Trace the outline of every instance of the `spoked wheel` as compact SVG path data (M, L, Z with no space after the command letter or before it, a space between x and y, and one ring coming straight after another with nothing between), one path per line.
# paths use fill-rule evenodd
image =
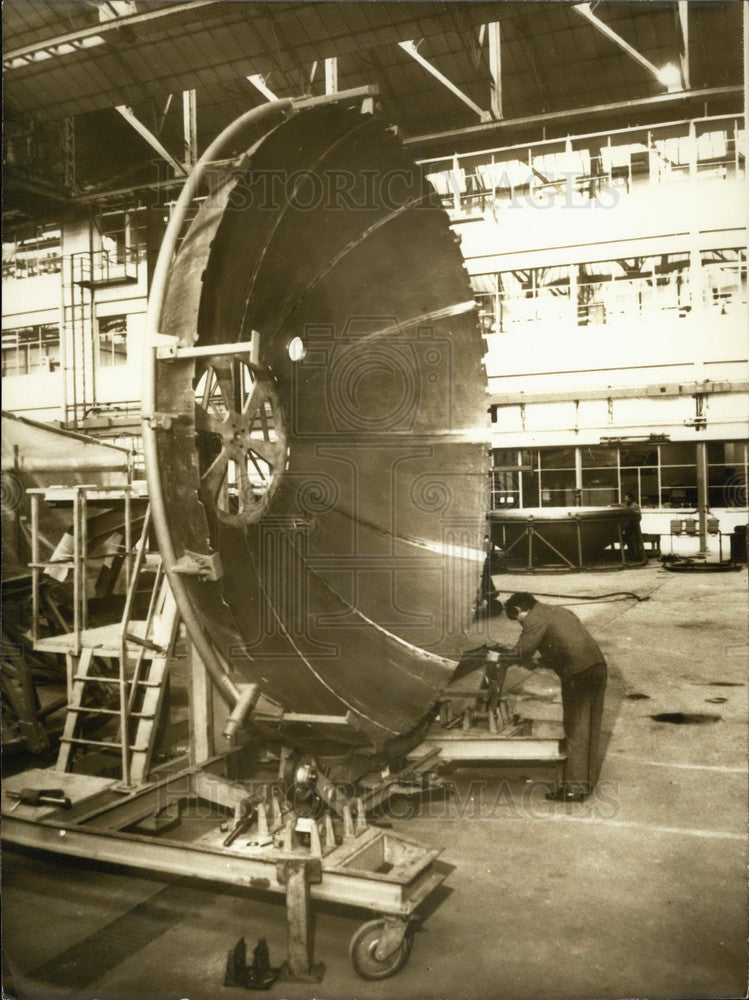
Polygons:
M287 444L283 414L271 374L241 357L210 357L195 386L195 419L200 459L201 495L221 521L234 524L249 524L259 520L269 504L285 465Z
M390 951L387 946L388 921L381 919L376 919L361 926L351 939L349 951L354 968L358 975L367 980L382 980L394 975L404 967L410 955L412 944L412 938L407 929L400 942L395 942ZM378 956L378 950L386 950L386 955ZM381 942L385 947L380 949Z

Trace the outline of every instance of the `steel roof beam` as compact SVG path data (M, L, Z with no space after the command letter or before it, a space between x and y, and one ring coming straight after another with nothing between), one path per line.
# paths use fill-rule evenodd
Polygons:
M261 74L252 74L247 76L247 80L269 101L274 101L279 99L275 93L270 88L266 86L265 80Z
M30 63L39 60L39 54L47 52L51 55L65 54L73 48L86 48L85 40L97 38L119 29L181 12L193 11L202 7L218 4L219 0L189 0L189 2L179 3L140 13L104 21L88 28L47 39L4 53L3 65L6 69L16 60L22 59ZM97 41L92 44L101 44Z
M649 71L662 86L669 86L668 82L664 81L663 70L657 67L624 39L595 15L591 9L590 3L573 4L573 9L583 16L596 28L610 40L618 46L632 58Z
M398 42L399 46L428 72L433 76L472 110L483 121L488 121L492 119L491 112L483 110L474 102L458 87L443 74L437 68L418 52L416 43L412 40Z
M484 122L479 124L442 132L412 136L404 140L404 146L409 147L425 145L435 142L452 140L490 133L501 129L533 126L622 111L653 108L680 102L700 100L708 100L709 98L742 94L744 90L743 86L734 85L666 94L645 98L567 109L559 111ZM746 7L749 13L749 2Z
M158 139L134 114L131 108L125 105L118 105L115 109L135 130L150 146L172 166L178 176L187 176L187 171L182 163L170 154Z

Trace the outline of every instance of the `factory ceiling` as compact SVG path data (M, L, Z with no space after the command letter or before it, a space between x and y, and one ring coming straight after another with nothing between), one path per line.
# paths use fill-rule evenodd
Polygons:
M18 189L29 203L62 192L79 196L143 183L153 172L154 150L161 146L166 177L185 159L184 92L193 91L198 151L203 149L228 121L271 96L287 97L376 84L388 117L425 152L447 152L480 134L489 145L530 120L537 128L543 115L557 135L571 128L563 113L610 105L641 122L661 103L674 103L674 117L740 108L742 87L741 2L601 2L596 4L557 2L281 2L259 3L248 0L95 0L5 0L3 5L6 199Z

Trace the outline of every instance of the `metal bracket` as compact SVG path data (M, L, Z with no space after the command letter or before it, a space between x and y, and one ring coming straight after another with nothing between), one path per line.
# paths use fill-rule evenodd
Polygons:
M246 341L227 344L218 344L188 347L179 347L176 341L156 348L156 359L169 361L226 355L251 355L256 346L256 342Z
M399 948L402 943L409 926L409 921L398 917L386 916L383 921L384 926L380 937L377 942L374 952L374 956L378 961L383 962Z
M147 418L147 422L150 428L154 430L171 430L173 425L179 423L190 423L193 417L180 413L155 412Z
M209 553L197 553L186 549L183 554L172 567L172 571L182 575L197 576L206 581L217 581L223 576L223 570L219 552Z

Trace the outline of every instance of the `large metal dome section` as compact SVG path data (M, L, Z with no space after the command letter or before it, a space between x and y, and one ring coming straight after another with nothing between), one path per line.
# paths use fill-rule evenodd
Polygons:
M156 516L161 545L186 622L230 678L229 687L253 682L285 711L338 717L338 725L298 729L296 739L322 731L343 743L380 745L413 729L429 710L455 670L480 576L486 501L488 438L483 351L473 296L448 219L431 187L380 118L338 105L322 105L289 114L217 177L208 172L209 190L170 267L156 330L177 345L170 358L153 360L154 411L170 417L150 421L149 486L163 501L163 517ZM179 574L181 567L197 557L216 579Z

